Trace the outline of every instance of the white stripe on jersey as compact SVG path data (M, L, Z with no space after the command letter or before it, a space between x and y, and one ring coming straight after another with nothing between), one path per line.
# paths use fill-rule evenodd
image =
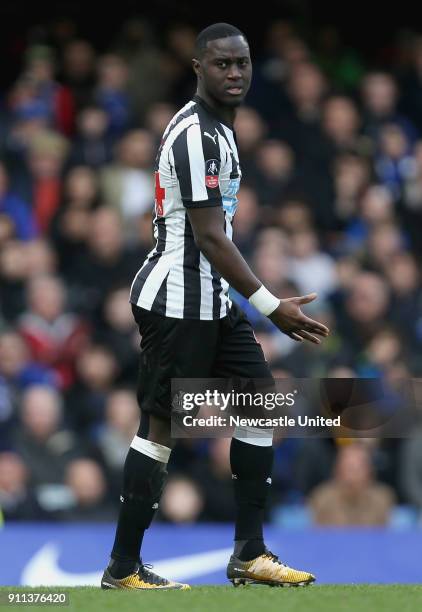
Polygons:
M200 255L201 289L201 296L200 319L212 319L213 313L213 290L211 268L210 262L205 257L201 251Z
M223 298L221 297L226 293L228 293L229 288L229 284L222 276L220 283L221 281L222 290L220 293L220 297ZM221 300L221 304L220 313L220 317L224 317L227 313L227 305L225 304L223 299L222 299ZM232 305L232 303L229 297L227 299L228 308L230 309Z
M167 292L166 315L167 317L178 318L183 318L184 306L184 277L183 260L179 260L174 262L170 270L167 285Z
M195 104L196 103L192 100L191 100L179 111L175 114L171 121L168 125L163 135L163 139L165 139L170 130L172 129L179 116L185 112Z
M178 220L178 225L180 228L178 232L179 237L174 249L178 256L174 261L170 269L167 285L166 317L183 318L184 306L184 268L183 264L184 244L184 236L186 219L186 215ZM183 256L179 256L181 252Z
M149 274L144 283L137 302L137 305L148 310L150 309L158 292L174 261L174 256L172 257L160 257L154 269L154 274Z
M169 154L169 151L177 138L184 130L188 128L193 124L199 124L199 119L196 113L181 120L170 134L165 142L161 153L160 160L160 167L162 160L164 163Z

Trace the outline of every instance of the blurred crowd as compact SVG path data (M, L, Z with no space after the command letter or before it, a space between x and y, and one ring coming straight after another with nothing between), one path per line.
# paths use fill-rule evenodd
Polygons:
M53 24L29 37L17 63L16 79L0 97L0 507L4 520L111 520L116 516L123 462L140 417L135 394L140 342L128 303L129 285L152 245L151 216L154 196L153 161L163 130L175 112L196 91L191 62L196 31L180 23L158 39L147 22L137 18L126 22L106 49L98 49L88 40L79 38L76 24ZM334 28L322 28L311 42L288 21L274 22L268 30L263 48L254 50L254 82L245 106L239 109L235 124L243 174L233 238L257 275L273 293L284 297L318 291L318 300L308 307L309 314L329 325L332 335L319 347L300 345L281 334L240 296L233 295L248 314L276 377L383 377L387 382L422 377L422 290L420 260L422 253L422 37L411 33L398 42L382 65L373 66L355 50L343 46ZM286 507L303 507L318 524L389 524L398 504L409 508L408 519L417 523L422 506L422 448L417 438L384 440L288 439L277 445L272 501L267 520L284 521ZM169 480L159 511L161 521L232 521L234 513L229 462L229 439L182 441L172 455Z

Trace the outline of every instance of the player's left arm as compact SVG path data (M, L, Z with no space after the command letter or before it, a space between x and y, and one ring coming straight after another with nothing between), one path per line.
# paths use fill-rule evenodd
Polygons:
M188 214L196 244L200 250L225 280L241 294L248 299L264 286L254 274L236 246L226 235L224 229L224 213L222 207L215 206L203 208L188 208ZM278 300L273 310L268 316L279 329L297 341L307 340L314 343L319 344L320 340L317 336L327 337L329 331L326 326L306 316L301 310L300 306L316 299L316 293L309 295Z

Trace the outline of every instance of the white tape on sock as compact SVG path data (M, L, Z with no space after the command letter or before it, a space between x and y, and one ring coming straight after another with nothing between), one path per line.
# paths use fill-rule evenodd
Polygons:
M163 463L167 464L171 453L172 449L151 441L142 438L135 435L130 446L134 449L141 453L150 457L151 458Z
M257 446L272 446L273 440L273 429L268 429L256 428L245 426L237 426L234 431L233 437L239 440L246 443Z

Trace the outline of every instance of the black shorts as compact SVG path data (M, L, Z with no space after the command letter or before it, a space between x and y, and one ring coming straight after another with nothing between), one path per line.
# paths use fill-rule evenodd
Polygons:
M227 316L219 320L208 321L168 318L156 314L132 304L132 310L141 335L141 351L138 390L138 400L142 411L167 420L171 418L171 378L230 378L234 377L272 380L272 375L260 345L256 340L250 323L239 306L234 303Z

